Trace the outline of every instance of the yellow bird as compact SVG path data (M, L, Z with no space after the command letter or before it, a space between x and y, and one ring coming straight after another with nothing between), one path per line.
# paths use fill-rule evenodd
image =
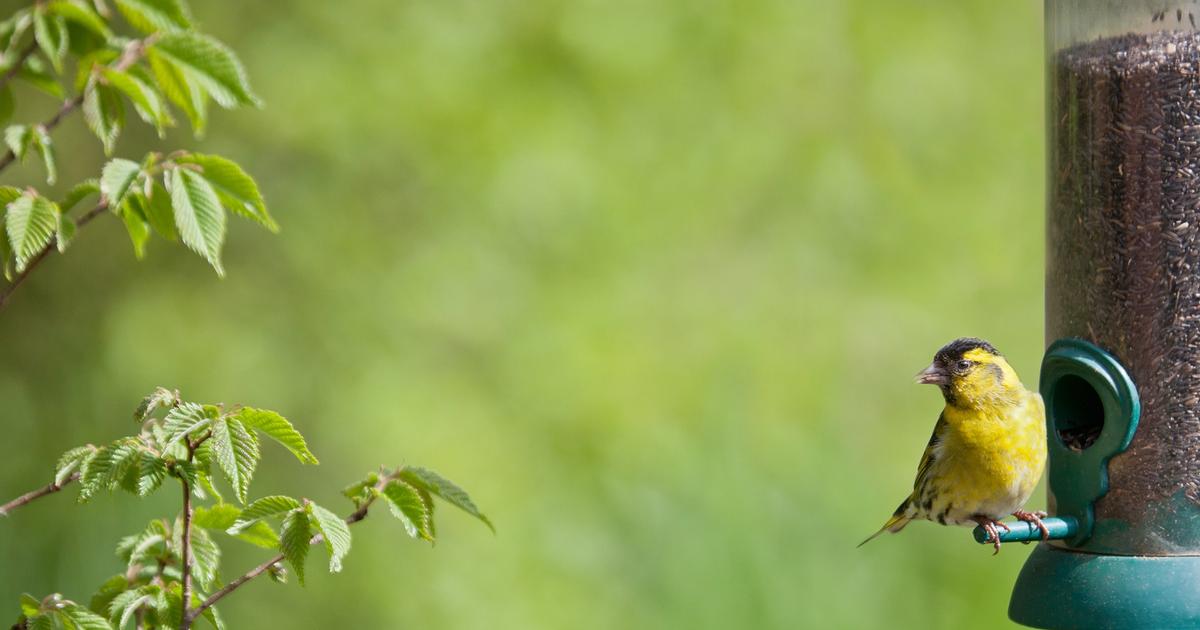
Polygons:
M1041 519L1046 513L1024 511L1024 506L1043 473L1046 457L1045 409L1040 395L1025 388L1010 365L990 343L976 338L960 338L944 346L936 354L931 365L916 376L917 383L938 385L946 402L920 462L912 491L881 529L858 545L862 545L885 532L900 532L913 519L924 519L946 525L983 526L997 554L1000 548L998 528L1010 529L999 520L1008 514L1039 527L1045 540L1049 534Z

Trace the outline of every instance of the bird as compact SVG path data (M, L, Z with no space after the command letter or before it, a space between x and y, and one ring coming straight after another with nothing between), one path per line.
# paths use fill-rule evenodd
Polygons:
M1038 527L1044 541L1050 536L1042 520L1047 513L1023 509L1044 471L1047 453L1044 402L1039 394L1025 388L1013 368L995 347L980 338L964 337L952 341L938 350L929 366L916 375L916 383L937 385L946 402L919 463L911 494L903 500L883 526L860 544L859 548L885 532L898 533L911 521L921 519L945 525L981 526L998 554L1000 547L999 529L1011 530L999 520L1009 515Z

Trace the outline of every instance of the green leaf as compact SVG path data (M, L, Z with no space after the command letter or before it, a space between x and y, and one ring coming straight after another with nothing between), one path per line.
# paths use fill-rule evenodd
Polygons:
M166 174L167 188L170 192L176 225L182 242L205 258L221 277L225 274L219 257L225 234L225 216L215 192L207 181L198 174L183 168L172 168Z
M104 39L111 37L112 33L105 22L87 3L77 0L53 0L47 7L48 13L60 16L66 20L73 22L94 33Z
M212 446L216 461L235 490L238 500L244 504L247 498L249 485L260 456L257 438L236 418L229 417L214 420L213 427Z
M305 439L293 426L290 422L277 413L273 411L248 407L243 407L233 415L241 421L248 427L256 429L281 444L294 454L302 462L308 464L319 464L318 460L308 448Z
M351 548L351 534L348 526L343 519L336 514L325 508L311 502L305 505L313 525L322 536L326 548L330 555L329 570L333 573L340 572L342 568L342 561Z
M160 137L164 136L165 128L173 123L158 93L155 89L132 74L116 70L110 67L104 67L101 71L102 75L111 85L130 99L138 115L147 123L155 127Z
M287 513L300 507L300 503L291 497L279 495L272 495L255 500L244 509L237 520L227 531L230 535L236 535L264 519Z
M59 252L63 253L73 239L77 228L76 223L71 219L60 214L58 217L58 223L55 241Z
M73 623L75 630L112 630L112 628L106 619L79 605L72 603L68 603L61 610L61 614Z
M39 47L58 73L62 73L62 63L66 55L69 43L65 22L61 16L52 15L40 8L34 14L35 39Z
M304 577L305 561L309 551L312 534L309 518L307 514L300 512L294 512L287 515L282 522L280 533L280 550L296 575L300 584L304 585Z
M463 489L433 471L418 467L406 468L400 472L400 478L419 489L423 489L443 499L475 517L488 526L494 533L494 527L490 521L477 507Z
M29 83L36 88L56 98L62 99L66 96L63 88L46 67L44 62L39 58L31 56L20 69L17 76L21 79Z
M114 575L104 581L90 600L89 608L94 612L107 615L109 610L110 605L114 598L128 590L130 585L123 573Z
M59 204L61 209L64 213L68 212L81 201L91 195L100 195L99 181L95 179L89 179L76 184L67 194Z
M406 531L411 537L420 538L432 543L436 540L432 527L432 506L426 503L425 498L429 496L420 492L412 486L400 480L393 480L384 487L382 494L387 501L391 513L401 521Z
M129 467L137 461L139 452L139 443L134 438L124 438L99 448L82 473L81 480L80 502L85 502L100 491L114 488L128 471Z
M202 589L207 590L216 578L220 559L220 550L218 546L206 530L193 528L191 532L191 548L194 559L192 574Z
M135 411L133 417L135 422L142 422L160 407L171 407L175 405L177 401L177 396L174 392L162 387L157 387L153 393L143 399Z
M41 602L31 595L27 593L23 593L19 598L20 606L22 614L31 617L40 613Z
M62 486L70 476L81 469L84 465L96 453L96 448L90 445L85 445L68 450L61 455L55 467L54 485Z
M199 137L204 134L207 118L207 94L198 82L188 80L183 71L165 56L161 55L152 48L145 54L159 88L168 99L183 111L190 121L195 135Z
M107 201L111 210L117 212L120 208L122 203L141 173L141 165L130 160L118 158L108 162L103 168L99 184L101 192Z
M136 486L136 493L140 496L147 496L159 487L167 474L167 465L166 461L148 452L142 452L138 468L138 476Z
M13 96L11 86L7 85L0 89L0 124L5 124L10 120L15 110L15 101Z
M190 31L172 33L163 36L153 44L153 48L167 58L183 72L189 81L197 81L222 107L231 108L241 105L260 106L260 101L251 91L244 68L233 52L218 40L202 34Z
M18 273L23 271L28 263L48 245L58 229L58 218L59 212L56 204L40 196L25 195L9 204L6 219L6 227L11 245L15 253Z
M142 210L143 204L141 193L128 195L121 207L120 213L134 249L136 260L143 260L145 253L145 247L150 235L150 227Z
M125 628L133 618L139 608L149 605L154 599L152 595L146 593L144 588L139 588L126 591L113 598L109 604L109 615L114 621L117 628Z
M33 145L39 152L42 157L47 176L47 184L53 185L56 181L57 177L56 161L53 142L49 134L43 126L39 125L33 128Z
M194 513L193 520L194 525L217 531L225 532L234 526L242 514L242 510L233 504L225 503L218 503L208 507L197 507ZM268 549L279 549L279 538L273 529L264 522L260 521L233 535L245 542Z
M24 193L18 188L11 186L0 186L0 205L6 206L21 197Z
M191 154L177 159L178 163L195 164L201 168L201 173L212 185L225 207L232 212L255 221L274 232L278 231L278 225L269 214L264 200L254 180L237 163L217 155Z
M191 25L186 6L179 0L116 0L116 5L131 26L146 33L152 33L158 31L175 31L188 29Z
M208 426L212 421L201 405L193 402L181 402L167 413L163 425L168 437L168 442L163 446L168 446L178 441L184 437Z
M6 128L4 134L5 142L9 149L18 160L23 160L33 140L33 136L32 129L26 125L13 125Z
M94 81L84 90L83 111L86 124L102 143L106 155L111 155L116 142L124 123L124 106L117 91L108 85Z
M178 239L178 233L176 229L170 195L162 185L155 182L152 187L144 209L148 221L154 230L165 239L173 241Z

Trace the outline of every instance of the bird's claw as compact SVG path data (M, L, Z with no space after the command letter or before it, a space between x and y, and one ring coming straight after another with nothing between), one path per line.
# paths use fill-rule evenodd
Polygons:
M1012 515L1020 521L1028 522L1034 525L1040 530L1042 540L1045 541L1049 540L1049 533L1048 529L1042 521L1042 519L1048 516L1048 512L1040 511L1031 512L1020 510L1016 510Z
M997 555L1000 550L1001 544L998 527L1002 528L1007 532L1012 531L1009 527L1003 523L983 516L977 516L972 519L983 528L988 535L985 541L993 544L994 548L993 555Z

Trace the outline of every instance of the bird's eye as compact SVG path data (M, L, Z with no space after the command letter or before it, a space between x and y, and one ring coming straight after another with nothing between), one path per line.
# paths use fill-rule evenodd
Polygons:
M958 361L956 366L959 371L965 371L969 369L972 365L971 361L965 360Z

